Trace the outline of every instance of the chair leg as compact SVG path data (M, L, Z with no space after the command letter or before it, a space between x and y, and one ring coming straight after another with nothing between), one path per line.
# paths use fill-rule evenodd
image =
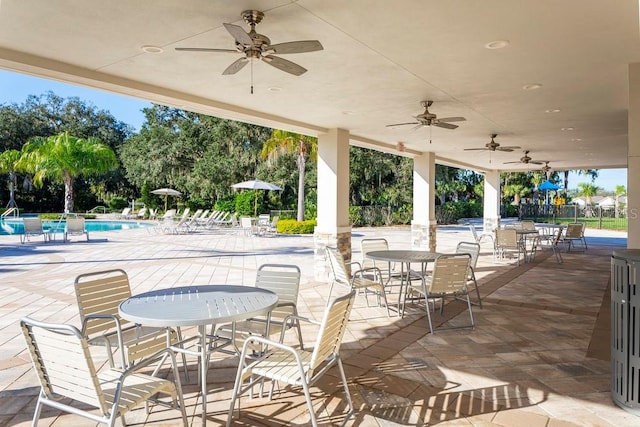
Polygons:
M343 385L344 392L348 403L349 411L344 420L341 426L344 426L349 419L355 412L355 411L349 390L341 359L338 355L337 359L337 363Z
M483 308L481 299L477 282L475 276L476 275L472 272L471 280L473 281L475 288L478 300L478 305L481 309Z
M467 293L467 301L469 313L470 314L471 324L472 329L475 329L475 324L473 315L472 311L472 307L470 299L468 292Z

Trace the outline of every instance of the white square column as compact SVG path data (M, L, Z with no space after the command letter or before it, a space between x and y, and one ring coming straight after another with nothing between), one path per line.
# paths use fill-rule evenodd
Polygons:
M411 243L413 248L427 250L436 252L436 227L437 223L435 215L435 154L431 152L426 152L419 156L414 158L413 183L413 217L411 227Z
M496 170L493 170L485 172L484 177L483 211L483 233L492 234L494 229L498 228L500 224L500 172Z
M630 249L640 249L640 141L640 63L629 64L629 98L628 121L628 134L627 185L627 208L628 234L627 247Z
M325 256L325 246L337 247L347 260L351 260L351 228L349 220L349 132L342 129L331 129L328 133L319 135L318 139L317 194L318 207L317 224L314 232L315 280L328 280Z

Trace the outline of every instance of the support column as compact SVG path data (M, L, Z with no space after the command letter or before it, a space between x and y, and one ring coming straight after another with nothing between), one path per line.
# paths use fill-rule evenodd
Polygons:
M414 158L413 183L413 217L411 225L411 242L412 248L427 250L434 252L436 251L436 227L437 223L435 215L435 154L431 152L427 152L422 155Z
M325 256L325 247L330 246L337 247L347 260L351 260L351 228L349 220L349 132L342 129L331 129L328 133L319 135L318 140L317 193L318 206L317 225L314 231L314 276L317 281L327 281L329 272Z
M627 180L627 204L628 234L627 247L630 249L640 249L640 141L640 63L636 63L629 66L629 98L628 121L628 139Z
M486 171L484 178L483 211L483 233L488 234L493 234L493 230L499 227L500 223L500 172L496 170Z

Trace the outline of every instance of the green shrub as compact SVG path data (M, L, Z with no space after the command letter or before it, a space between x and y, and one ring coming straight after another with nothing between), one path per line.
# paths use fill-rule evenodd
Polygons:
M278 233L283 234L312 234L317 223L317 220L307 220L300 222L293 220L288 220L279 220L277 224L277 229Z
M39 218L43 220L58 220L60 219L62 214L58 213L43 213L38 215ZM94 214L79 214L78 216L84 217L86 219L96 219L98 215Z
M129 202L124 198L123 197L115 196L109 200L109 208L114 211L119 211L129 206Z

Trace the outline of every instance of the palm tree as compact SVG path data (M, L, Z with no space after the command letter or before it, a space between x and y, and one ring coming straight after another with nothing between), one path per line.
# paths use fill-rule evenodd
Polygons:
M18 168L18 162L21 155L20 151L11 149L3 152L0 155L0 173L7 173L9 176L9 182L10 198L6 208L17 207L17 203L15 201L15 193Z
M626 195L626 187L623 185L616 185L615 190L615 217L618 218L619 216L619 211L620 203L619 201L620 197Z
M118 165L117 157L111 148L101 142L97 138L91 137L85 139L72 136L67 132L47 137L38 137L34 138L24 145L18 165L23 169L34 174L33 181L36 186L41 186L46 178L63 183L65 188L64 213L73 212L75 195L74 190L74 181L77 177L85 175L96 175L116 169Z
M282 154L288 153L297 155L296 161L299 173L298 182L297 221L304 221L305 181L305 172L307 159L315 160L317 157L317 138L282 130L273 130L271 138L264 143L261 153L261 158L273 159Z

